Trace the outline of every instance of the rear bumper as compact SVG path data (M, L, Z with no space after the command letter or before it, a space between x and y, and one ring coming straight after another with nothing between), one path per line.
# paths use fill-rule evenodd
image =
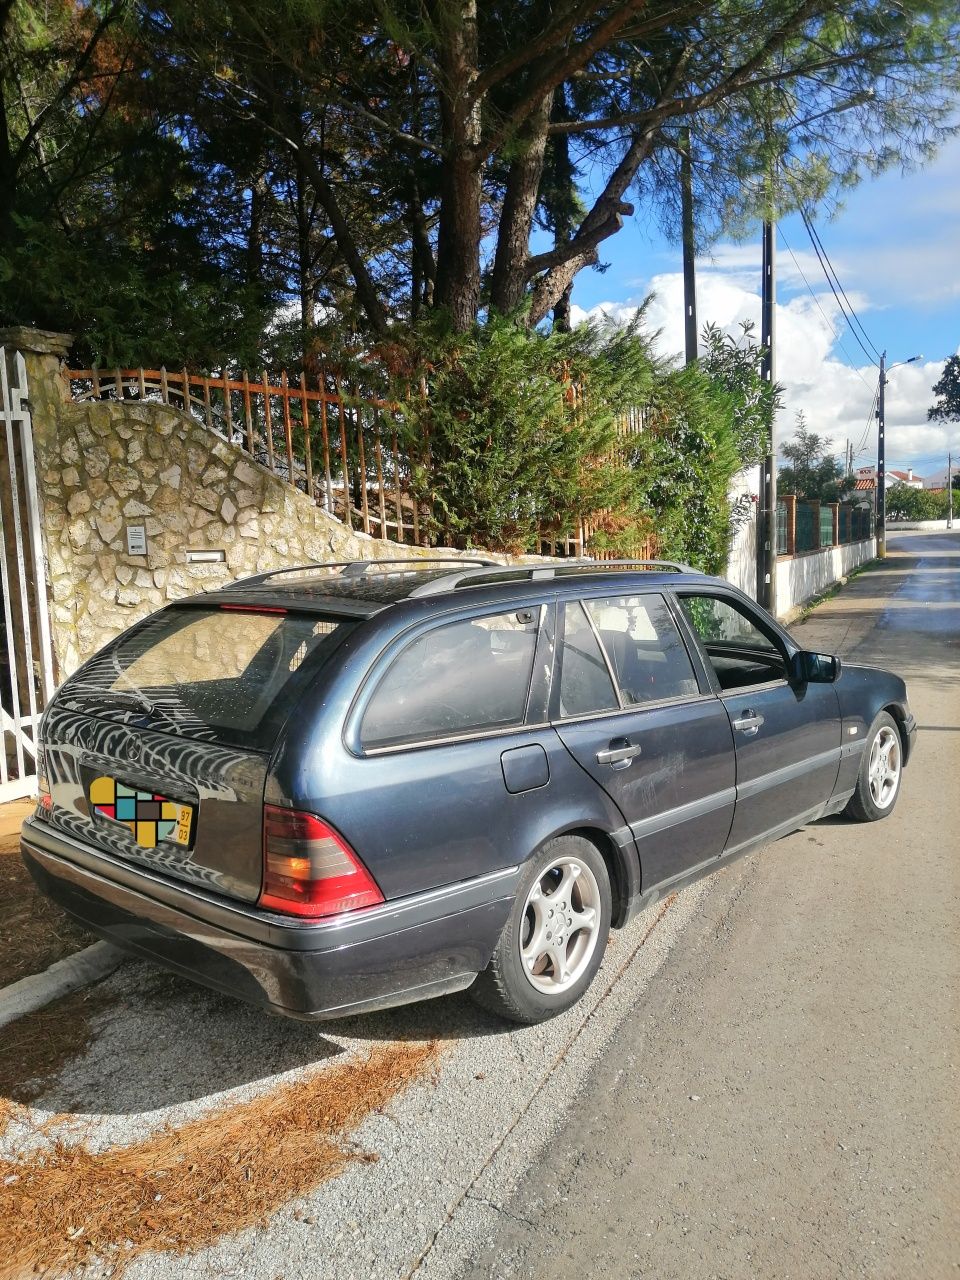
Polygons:
M40 890L93 931L129 952L155 961L195 981L280 1014L307 1019L338 1017L439 995L468 986L488 962L511 909L519 870L512 868L446 888L310 925L244 906L123 863L56 832L35 818L25 822L20 843L24 860Z

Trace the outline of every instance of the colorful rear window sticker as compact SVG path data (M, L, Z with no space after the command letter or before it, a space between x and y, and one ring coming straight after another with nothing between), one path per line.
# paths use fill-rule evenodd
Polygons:
M189 807L156 793L131 788L109 777L100 776L91 783L89 797L95 812L128 828L142 847L153 848L161 841L171 838L181 844L189 842Z

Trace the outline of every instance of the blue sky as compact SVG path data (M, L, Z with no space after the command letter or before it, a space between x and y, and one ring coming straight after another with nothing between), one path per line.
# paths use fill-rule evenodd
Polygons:
M831 219L819 216L816 225L837 274L872 342L893 364L920 353L925 359L891 372L887 391L887 465L929 476L944 472L948 448L960 460L960 424L928 424L926 415L944 360L960 349L960 141L957 137L923 171L890 172L845 193L842 209ZM838 453L849 436L859 450L858 466L876 459L875 426L870 416L878 372L854 339L832 295L799 215L784 219L778 238L777 377L786 384L786 403L777 426L782 438L790 438L796 412L802 409L810 428L831 438ZM664 354L680 353L683 345L682 277L679 246L668 243L653 223L647 226L642 206L621 232L601 246L602 259L611 265L605 273L581 272L574 289L575 314L602 311L615 318L624 317L651 289L657 294L650 320L663 331L659 346ZM760 250L758 226L756 238L746 243L720 243L698 265L698 319L701 327L709 319L734 332L740 318L755 317L759 331Z

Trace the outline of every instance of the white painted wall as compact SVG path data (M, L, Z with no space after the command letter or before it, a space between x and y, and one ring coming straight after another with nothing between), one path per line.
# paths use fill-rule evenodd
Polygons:
M876 540L872 538L861 541L823 549L818 552L779 558L777 564L777 616L782 618L831 586L859 566L876 557Z
M751 598L756 599L756 548L757 524L755 516L742 525L735 533L730 550L726 574L726 578Z
M848 574L855 568L876 556L876 539L869 539L792 557L779 557L777 563L777 616L783 618ZM725 577L752 598L756 599L756 520L751 520L737 531L733 539Z
M886 527L888 537L892 534L902 531L920 530L925 531L938 531L945 530L949 527L960 527L960 502L954 502L957 510L953 526L949 526L946 519L914 521L888 521Z

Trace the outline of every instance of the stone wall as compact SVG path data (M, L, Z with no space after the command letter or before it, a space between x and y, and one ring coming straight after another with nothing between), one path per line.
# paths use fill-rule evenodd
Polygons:
M109 640L136 621L170 601L250 574L309 562L430 556L439 552L378 540L349 530L306 497L187 414L167 405L129 401L74 402L66 398L59 368L67 337L20 330L0 332L0 338L24 351L27 366L57 675L62 680ZM145 555L128 554L126 529L132 525L145 529L147 544ZM190 563L187 552L223 552L223 563Z

